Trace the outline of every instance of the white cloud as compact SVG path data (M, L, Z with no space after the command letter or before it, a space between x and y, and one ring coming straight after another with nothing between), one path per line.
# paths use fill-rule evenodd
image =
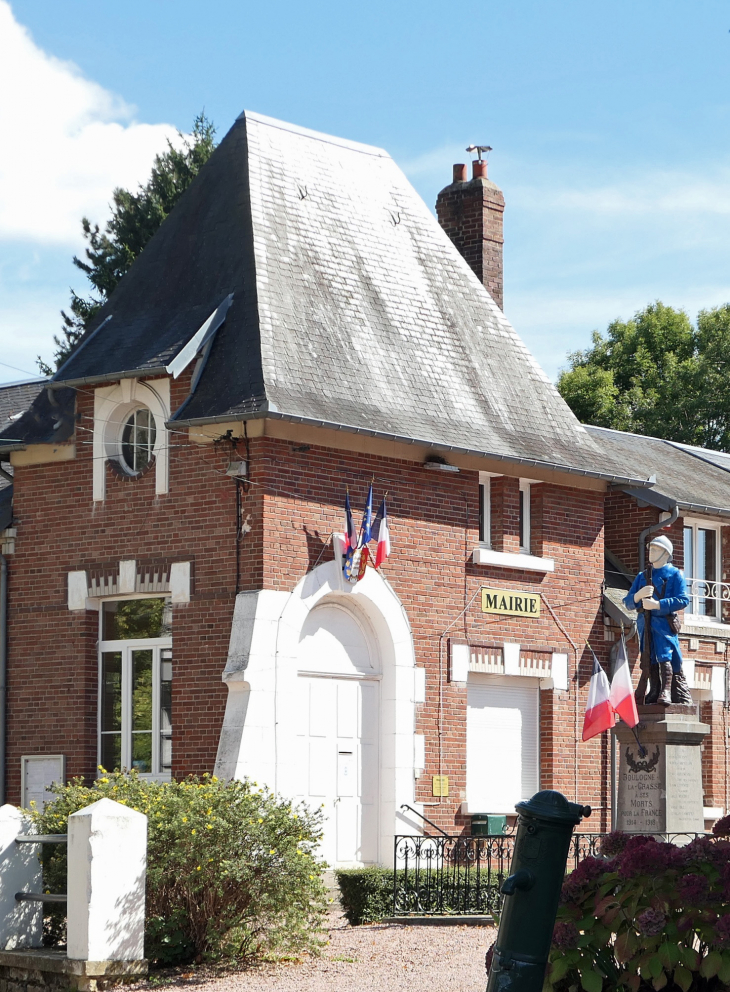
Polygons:
M134 187L147 176L155 153L164 149L167 137L175 139L177 129L167 124L149 125L133 121L133 108L101 86L85 78L73 63L61 61L38 48L25 28L16 21L8 0L0 0L0 131L6 143L0 162L0 240L21 239L47 244L78 245L82 215L101 222L107 218L111 192L115 186Z

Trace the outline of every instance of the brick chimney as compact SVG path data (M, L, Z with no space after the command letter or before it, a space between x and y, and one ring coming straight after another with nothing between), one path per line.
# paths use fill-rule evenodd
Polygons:
M459 251L483 284L499 307L503 310L503 225L504 197L500 189L487 178L487 161L476 160L472 162L473 171L472 180L467 180L467 166L462 164L453 165L453 182L440 191L437 198L436 209L439 222Z

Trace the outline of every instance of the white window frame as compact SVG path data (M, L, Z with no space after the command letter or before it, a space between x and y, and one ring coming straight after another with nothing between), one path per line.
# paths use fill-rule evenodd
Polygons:
M130 769L132 757L131 751L132 737L131 719L132 713L132 680L131 671L133 650L153 650L152 686L152 771L148 773L140 773L140 778L158 781L171 781L171 771L160 771L160 703L162 651L172 649L172 637L102 641L100 635L98 658L97 744L97 765L101 764L102 746L102 656L106 653L119 652L122 656L122 681L121 685L122 705L121 736L121 769ZM103 621L103 611L100 611L100 626Z
M531 481L524 479L519 479L519 488L521 493L522 511L520 515L520 554L531 555Z
M480 522L479 543L482 548L492 548L491 535L491 483L492 473L480 472L479 477Z
M697 623L722 623L722 553L723 549L722 534L722 525L715 520L692 517L684 517L682 538L684 543L684 527L691 527L693 532L692 542L694 559L692 563L691 571L696 573L697 555L699 545L697 531L702 529L716 532L717 547L715 577L704 581L718 583L717 590L717 595L705 597L715 600L717 613L713 615L696 612L698 609L700 596L692 591L691 584L688 589L690 601L685 613L685 619ZM687 564L685 560L684 565L685 578L687 571ZM695 579L700 578L695 575Z

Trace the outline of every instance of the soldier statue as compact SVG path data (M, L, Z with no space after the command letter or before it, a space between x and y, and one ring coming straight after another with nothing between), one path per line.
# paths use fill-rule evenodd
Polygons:
M682 657L678 636L681 625L677 612L686 608L690 604L683 572L669 563L673 553L673 545L666 536L659 536L650 541L648 555L650 564L647 569L637 575L624 601L627 607L638 610L637 624L641 647L642 676L636 694L638 703L669 705L673 703L692 703L692 696L682 668ZM650 690L642 700L648 677Z

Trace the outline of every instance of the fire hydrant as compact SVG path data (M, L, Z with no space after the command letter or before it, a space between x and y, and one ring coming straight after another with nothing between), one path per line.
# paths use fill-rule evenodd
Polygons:
M570 802L558 791L545 790L516 805L518 824L510 875L503 883L500 890L505 897L486 992L541 992L543 984L573 829L585 817L591 815L591 807Z

